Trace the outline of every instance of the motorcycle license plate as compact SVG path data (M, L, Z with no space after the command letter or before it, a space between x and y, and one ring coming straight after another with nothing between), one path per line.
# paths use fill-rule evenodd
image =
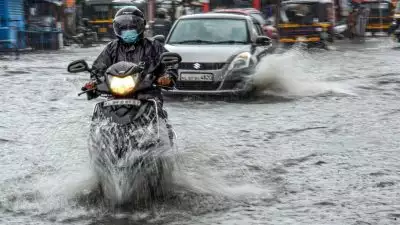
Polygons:
M108 106L125 105L130 105L139 106L141 105L141 101L140 100L132 99L122 99L120 100L112 100L106 101L104 102L104 106Z
M209 74L195 73L181 73L180 78L181 81L213 81L213 74Z

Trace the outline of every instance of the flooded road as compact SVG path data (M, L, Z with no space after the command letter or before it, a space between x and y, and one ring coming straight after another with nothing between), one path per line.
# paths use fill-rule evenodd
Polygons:
M177 224L241 224L272 224L276 225L341 224L356 225L379 224L400 224L400 140L399 100L400 82L400 49L396 49L387 39L380 42L368 42L362 45L341 45L334 50L309 53L296 51L266 57L255 78L257 84L266 89L255 102L190 101L167 101L166 108L178 137L178 148L181 166L175 175L175 192L151 208L112 209L104 206L88 195L94 190L96 182L89 166L87 144L90 118L95 101L88 102L84 96L77 97L80 88L87 80L88 74L68 74L65 69L70 61L82 58L92 62L102 48L72 49L52 53L23 55L19 61L8 58L0 60L0 81L3 85L0 91L0 224ZM282 98L287 100L271 100L271 96Z

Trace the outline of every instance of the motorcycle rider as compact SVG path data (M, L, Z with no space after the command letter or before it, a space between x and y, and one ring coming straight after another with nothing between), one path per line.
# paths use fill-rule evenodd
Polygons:
M164 35L165 38L168 34L172 26L172 22L167 19L167 13L165 9L161 8L157 10L156 14L156 18L153 24L152 25L152 31L154 36L157 35Z
M147 67L151 70L157 66L160 58L161 54L168 51L158 41L149 39L144 37L144 33L146 22L144 15L136 6L128 6L120 9L116 14L113 23L114 32L118 39L109 43L93 63L92 70L96 73L104 73L109 66L121 61L127 61L135 63L145 62ZM174 68L165 68L161 64L154 72L154 74L157 78L157 84L162 86L169 87L173 86L177 78L177 70ZM155 89L150 92L162 102L161 90ZM81 89L84 91L92 89L94 85L94 82L89 82ZM93 91L88 91L88 100L99 96Z

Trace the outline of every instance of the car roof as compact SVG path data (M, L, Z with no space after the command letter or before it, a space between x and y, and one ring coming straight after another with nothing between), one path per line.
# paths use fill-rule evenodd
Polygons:
M282 0L281 3L282 4L289 4L306 3L332 3L332 0Z
M226 12L237 13L247 14L258 13L262 13L258 10L253 8L231 8L227 9L217 9L211 12L220 13Z
M208 12L210 13L205 13L195 14L182 16L177 20L188 19L214 19L212 18L219 19L223 18L230 19L249 19L249 16L241 14L222 13L218 13Z

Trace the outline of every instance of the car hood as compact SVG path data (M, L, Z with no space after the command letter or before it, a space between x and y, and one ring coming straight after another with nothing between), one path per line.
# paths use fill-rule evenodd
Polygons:
M238 54L242 52L250 51L252 45L170 45L166 44L165 47L168 51L180 54L182 58L182 62L226 62L233 55Z

